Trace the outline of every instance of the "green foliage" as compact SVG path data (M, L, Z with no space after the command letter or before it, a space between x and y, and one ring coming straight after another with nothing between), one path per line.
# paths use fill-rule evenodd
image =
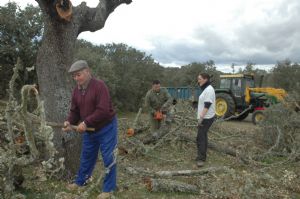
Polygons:
M243 72L246 73L256 73L256 70L254 69L255 63L249 62L246 64L245 70L244 68Z
M5 91L7 87L8 82L12 74L12 70L14 65L17 61L18 56L24 63L23 73L21 76L24 78L19 81L20 87L26 83L33 83L35 77L35 73L30 73L25 69L32 67L35 63L36 57L42 34L43 28L42 18L40 10L38 7L34 7L30 5L22 10L14 2L10 2L3 6L0 7L0 61L2 77L0 81L1 91ZM6 93L0 93L0 97L4 95Z
M255 69L254 67L256 64L252 62L248 62L243 70L240 69L239 73L250 74L254 74L255 83L256 87L260 87L261 86L263 87L270 86L269 81L270 83L270 76L267 72L267 71L259 69Z
M76 45L77 52L75 54L75 59L86 59L93 71L93 74L97 77L104 80L110 89L111 95L116 106L121 110L136 111L143 101L141 100L145 95L147 91L151 86L153 79L162 79L163 68L153 60L150 56L146 56L146 54L124 44L111 44L96 46L88 42L81 40L79 40Z
M299 82L300 76L300 68L299 64L295 63L293 63L289 60L285 60L277 63L272 72L273 85L276 87L282 88L286 90L288 92L295 92L299 94L300 92L300 80Z
M183 66L179 69L180 68L166 68L164 71L164 75L165 77L163 83L168 86L173 86L177 87L184 86L193 86L191 87L197 86L197 76L201 73L205 72L212 76L212 80L214 85L215 86L219 84L219 76L221 72L216 70L216 66L212 60L210 60L210 61L202 63L196 62Z
M217 71L213 61L209 61L204 63L194 63L178 68L164 68L154 61L152 57L147 55L143 52L137 50L124 44L110 44L97 46L83 40L79 40L76 45L75 60L79 59L83 59L87 60L95 76L105 81L108 86L115 105L120 109L126 111L137 111L143 102L143 99L148 89L150 89L153 79L159 79L163 86L197 86L197 75L203 72L206 72L213 76L214 84L218 84L220 71Z

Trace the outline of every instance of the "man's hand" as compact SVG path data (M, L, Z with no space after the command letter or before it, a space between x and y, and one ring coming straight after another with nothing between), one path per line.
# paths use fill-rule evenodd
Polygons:
M83 122L81 122L78 126L76 130L78 132L82 133L86 131L87 127L85 123Z
M65 121L64 124L64 128L63 126L62 131L67 132L69 132L73 130L71 126L69 121Z

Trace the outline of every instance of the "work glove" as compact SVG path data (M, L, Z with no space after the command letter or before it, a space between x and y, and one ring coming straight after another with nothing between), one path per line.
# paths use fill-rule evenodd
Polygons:
M63 129L62 127L62 131L67 132L71 132L73 130L71 126L69 121L65 121L64 124Z

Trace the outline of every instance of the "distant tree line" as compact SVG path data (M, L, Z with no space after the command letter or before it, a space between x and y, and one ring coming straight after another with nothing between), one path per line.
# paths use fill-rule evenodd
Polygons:
M146 91L151 87L151 84L154 79L159 79L163 86L173 87L188 86L197 86L197 73L206 72L212 76L213 84L217 88L219 84L219 75L223 73L217 70L214 61L210 60L202 63L198 62L194 62L179 68L169 67L163 67L150 56L132 47L122 44L95 45L89 42L82 40L77 40L76 47L75 59L85 59L89 64L95 76L104 80L109 87L114 102L118 109L126 111L136 111L141 104ZM23 74L20 78L19 87L25 84L37 83L37 79L34 66L43 31L43 26L41 13L38 7L28 6L21 10L16 4L11 2L0 8L0 93L0 98L5 98L8 82L12 74L12 70L19 56L23 62ZM279 61L270 72L255 69L255 63L248 63L244 70L236 71L239 73L255 73L258 85L261 76L264 76L264 81L262 86L267 86L284 88L289 92L295 92L300 93L300 68L298 63L294 63L289 60ZM234 72L234 66L232 66Z

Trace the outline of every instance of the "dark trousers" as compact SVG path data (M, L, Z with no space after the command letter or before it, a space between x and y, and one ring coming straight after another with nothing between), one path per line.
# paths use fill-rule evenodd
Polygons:
M208 142L208 134L207 136L208 131L212 124L214 120L214 118L210 118L212 119L205 119L203 120L201 125L198 126L197 143L197 160L205 161L206 159L207 150Z

